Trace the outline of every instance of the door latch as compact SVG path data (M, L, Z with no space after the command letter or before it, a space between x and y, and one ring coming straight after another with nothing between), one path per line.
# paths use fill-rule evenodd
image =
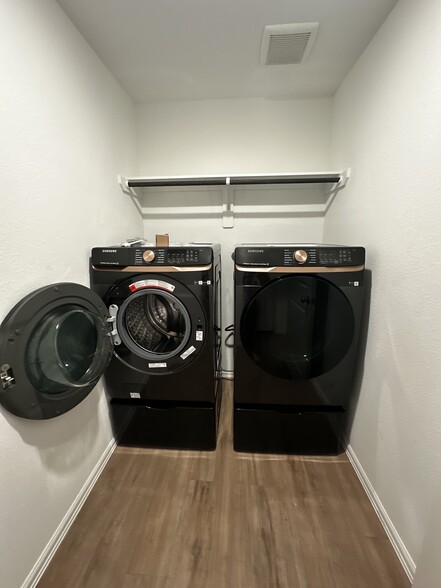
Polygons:
M9 364L5 364L1 366L0 377L0 379L3 389L7 389L14 385L15 385L15 377L13 373L13 371L10 365Z
M109 306L109 317L107 318L107 322L110 323L112 329L110 333L113 339L115 345L121 345L121 339L120 339L116 325L117 314L119 309L117 305L113 304Z

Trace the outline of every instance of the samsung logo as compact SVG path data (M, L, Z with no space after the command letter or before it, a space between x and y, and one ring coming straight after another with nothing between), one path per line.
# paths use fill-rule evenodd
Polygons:
M262 253L265 251L262 249L247 249L248 253Z
M115 253L118 251L115 249L101 249L102 253Z

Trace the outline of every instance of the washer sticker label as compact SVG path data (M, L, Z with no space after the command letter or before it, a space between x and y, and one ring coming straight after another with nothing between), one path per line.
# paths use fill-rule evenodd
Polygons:
M196 341L203 341L203 331L201 330L197 330L196 333Z
M148 279L146 280L141 280L136 282L129 285L129 289L133 292L145 288L159 288L171 292L175 291L175 286L167 282L160 280Z
M161 363L157 362L159 363L149 363L148 366L150 368L165 368L167 367L167 363Z
M134 399L138 399L141 398L140 393L135 392L131 392L130 395L130 397Z
M193 346L191 346L183 353L179 356L184 360L187 359L190 355L196 351L196 348Z

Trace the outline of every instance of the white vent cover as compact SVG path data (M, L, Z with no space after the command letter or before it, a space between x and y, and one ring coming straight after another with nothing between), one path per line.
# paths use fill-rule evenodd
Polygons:
M295 64L302 63L306 59L310 52L318 31L319 23L298 23L296 24L271 25L265 26L263 37L260 61L262 65L272 65Z

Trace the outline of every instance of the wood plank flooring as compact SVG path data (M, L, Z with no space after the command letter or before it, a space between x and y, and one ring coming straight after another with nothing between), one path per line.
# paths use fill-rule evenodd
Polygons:
M225 383L218 448L215 452L201 452L124 448L117 448L39 583L38 588L403 588L410 584L346 456L316 457L263 455L235 453L232 448L231 431L232 394L230 381Z

